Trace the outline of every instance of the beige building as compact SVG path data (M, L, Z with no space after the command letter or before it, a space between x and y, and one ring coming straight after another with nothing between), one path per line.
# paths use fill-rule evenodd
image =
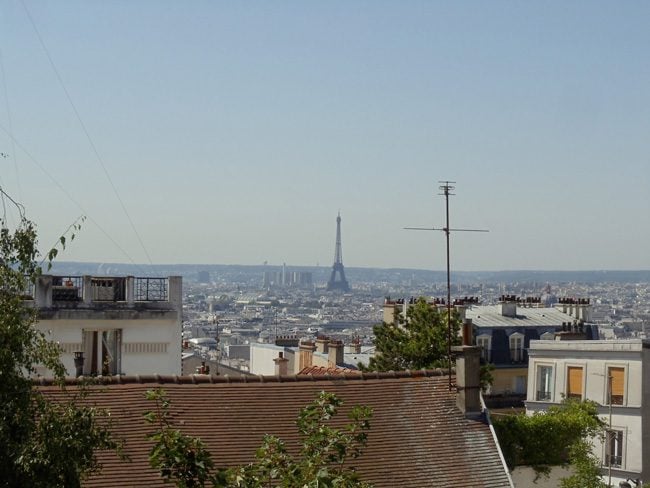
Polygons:
M60 276L41 275L31 291L30 304L38 309L39 318L36 327L46 333L48 339L58 343L62 351L61 359L69 376L82 375L86 376L126 374L148 374L181 375L181 365L182 277L153 278L129 277ZM48 370L41 368L36 371L40 376L49 376Z
M603 480L613 486L617 486L628 479L650 482L650 414L648 410L650 403L650 341L638 339L629 340L593 341L532 341L528 352L530 361L526 407L528 412L542 411L568 397L584 400L591 400L599 404L599 416L609 425L605 441L594 440L594 453L601 462Z

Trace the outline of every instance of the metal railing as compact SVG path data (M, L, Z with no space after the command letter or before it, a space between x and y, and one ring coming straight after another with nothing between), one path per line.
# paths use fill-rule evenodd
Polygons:
M54 276L52 283L52 301L79 301L83 299L83 276Z
M168 278L160 278L136 277L134 280L134 301L168 301Z

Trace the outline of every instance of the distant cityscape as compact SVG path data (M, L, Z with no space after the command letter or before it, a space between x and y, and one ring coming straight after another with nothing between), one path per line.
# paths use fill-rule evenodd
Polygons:
M382 321L384 300L388 297L396 299L414 297L442 298L446 296L446 272L408 269L346 268L350 292L326 291L332 267L312 267L284 265L147 265L57 262L51 272L62 275L125 276L183 276L183 322L185 338L220 337L219 351L208 352L226 361L228 346L253 342L272 342L276 336L316 337L320 332L348 344L358 339L364 348L372 347L372 326ZM495 305L503 294L540 297L548 307L556 304L559 297L571 296L589 298L591 302L591 321L597 325L601 338L645 338L650 330L650 271L526 271L452 272L452 298L476 297L481 305Z

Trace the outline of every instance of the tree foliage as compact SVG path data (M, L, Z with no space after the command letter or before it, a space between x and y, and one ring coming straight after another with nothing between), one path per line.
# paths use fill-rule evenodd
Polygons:
M560 482L560 488L608 488L608 485L602 480L599 460L593 454L591 448L591 443L584 438L575 442L569 449L569 455L570 463L574 469L574 473L571 475L562 479Z
M316 488L321 487L364 488L372 486L361 481L358 474L345 462L359 457L367 442L367 433L372 412L369 407L355 406L348 415L350 421L344 428L337 428L328 424L343 403L335 394L321 392L313 402L301 410L296 424L303 442L299 453L296 457L289 453L284 442L276 436L266 435L255 455L255 460L247 465L228 469L216 468L211 456L200 439L184 435L172 425L168 411L169 403L161 389L147 392L147 398L156 402L156 409L145 414L145 419L158 428L148 438L154 442L149 458L151 465L160 472L164 479L182 488L189 488L209 486L235 488L259 488L271 486Z
M57 345L49 341L44 333L33 327L37 319L37 309L26 305L25 296L30 285L41 272L36 260L38 256L36 231L34 225L21 214L21 221L13 231L8 228L4 220L0 219L0 459L0 486L65 487L78 487L83 479L100 468L95 452L99 449L118 449L119 445L111 436L104 412L92 407L78 405L79 396L86 393L66 393L63 382L65 370L59 358L60 351ZM63 390L63 398L57 403L48 400L35 388L31 376L36 374L36 366L46 367Z
M590 474L587 466L590 458L583 456L589 449L590 439L602 435L605 423L597 416L597 405L593 402L567 399L562 404L552 406L545 412L536 412L532 415L520 414L492 418L494 427L506 461L510 469L523 465L529 466L541 473L548 473L550 466L572 464L577 468L586 468L581 471L584 476L584 483ZM567 488L575 486L593 486L588 484L580 485L568 484Z
M406 311L406 318L396 312L393 323L384 323L374 326L375 345L376 353L365 370L374 371L397 371L409 369L417 369L443 367L448 366L447 353L448 332L446 311L440 312L437 307L429 305L425 298L421 297ZM454 309L451 318L451 331L452 345L460 344L459 332L460 328L460 319Z

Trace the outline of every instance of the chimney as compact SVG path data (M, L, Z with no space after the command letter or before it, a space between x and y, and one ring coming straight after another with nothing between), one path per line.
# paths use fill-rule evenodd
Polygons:
M281 350L278 357L274 359L275 367L275 376L284 376L288 375L288 365L289 359L285 358L283 353Z
M342 365L344 362L344 345L342 341L331 341L328 346L328 367L334 367L338 365Z
M452 350L456 358L457 407L464 413L467 418L478 418L482 413L480 398L480 362L481 348L476 346L453 346Z
M316 349L316 347L312 341L304 341L300 343L299 350L299 371L301 371L305 368L313 366L313 353Z
M457 313L460 320L464 321L466 317L466 311L467 307L465 306L464 302L459 302L459 304L455 304L454 307Z
M462 346L472 346L474 341L473 336L473 326L471 318L466 318L463 323L462 330Z
M499 307L501 315L505 317L516 317L517 309L517 304L516 295L501 295L499 302Z
M330 340L328 337L324 336L319 336L316 340L316 350L318 353L327 354L328 352L328 344Z

